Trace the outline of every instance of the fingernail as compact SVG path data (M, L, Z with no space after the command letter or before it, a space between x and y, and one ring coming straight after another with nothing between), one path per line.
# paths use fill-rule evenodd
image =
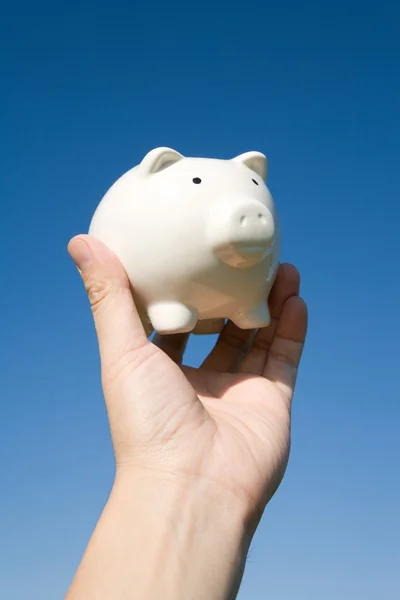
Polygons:
M81 271L91 264L92 260L92 252L89 246L85 240L81 239L76 239L71 242L68 249L71 256L79 271Z

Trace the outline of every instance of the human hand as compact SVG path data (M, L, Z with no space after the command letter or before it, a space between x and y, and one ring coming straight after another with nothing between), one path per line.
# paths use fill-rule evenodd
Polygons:
M244 525L247 537L251 538L266 504L279 486L287 465L290 443L290 418L292 398L307 328L307 313L305 303L299 297L299 275L292 265L281 265L269 301L272 320L270 326L255 333L239 329L229 322L222 332L214 348L198 369L181 365L187 336L156 336L154 343L148 340L135 307L128 278L116 256L97 240L88 236L79 236L70 242L69 250L80 271L90 300L99 343L103 387L115 454L117 478L126 480L140 475L158 482L163 490L172 485L198 495L229 506L229 511L237 514Z

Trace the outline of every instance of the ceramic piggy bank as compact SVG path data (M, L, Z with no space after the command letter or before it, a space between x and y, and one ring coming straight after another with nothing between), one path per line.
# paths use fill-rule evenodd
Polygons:
M148 153L139 165L131 169L115 182L100 202L90 223L89 233L103 242L118 256L129 277L137 306L148 335L154 330L160 333L176 333L181 332L214 333L221 329L225 319L230 319L242 329L259 328L270 322L267 299L277 271L280 255L280 227L274 202L265 183L267 175L267 159L263 154L254 151L245 153L228 160L185 157L171 148L156 148Z

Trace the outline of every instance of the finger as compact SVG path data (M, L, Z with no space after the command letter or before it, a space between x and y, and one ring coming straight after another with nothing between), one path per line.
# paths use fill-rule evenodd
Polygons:
M277 276L269 297L269 306L271 317L271 322L269 326L259 329L255 337L252 345L248 352L245 356L239 368L239 372L261 375L265 367L268 356L268 352L276 331L277 326L282 313L282 309L286 301L290 298L299 294L300 282L300 276L296 268L292 264L283 263L279 268Z
M255 330L243 330L238 327L232 322L228 321L221 332L213 349L203 362L200 368L220 372L234 372L248 349L255 334Z
M179 365L182 364L183 357L189 338L190 333L181 334L161 335L156 333L153 339L153 343L168 355L173 361Z
M285 395L289 403L291 403L299 365L306 337L308 316L305 302L299 297L295 296L287 300L283 307L282 314L269 350L267 362L263 374L266 378L275 383Z
M87 235L80 235L75 237L69 242L68 250L80 272L89 298L97 334L103 372L119 361L122 357L142 352L144 348L151 348L133 300L129 281L126 273L117 257L103 244L99 240Z

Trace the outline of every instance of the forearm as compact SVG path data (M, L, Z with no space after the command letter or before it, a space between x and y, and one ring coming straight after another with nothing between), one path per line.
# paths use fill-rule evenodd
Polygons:
M135 473L117 477L112 493L93 535L66 600L205 600L230 600L235 597L242 575L249 542L246 532L245 517L237 499L205 482L187 486L172 478L162 481L157 477Z

